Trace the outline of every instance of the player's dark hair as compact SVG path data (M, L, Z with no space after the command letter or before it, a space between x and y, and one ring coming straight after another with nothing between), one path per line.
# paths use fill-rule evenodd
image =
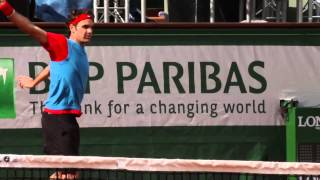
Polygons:
M69 26L70 22L72 21L82 14L89 14L92 18L92 20L94 20L94 16L91 10L89 9L75 9L77 10L72 10L68 17L68 19L66 23L68 31L68 35L70 35L71 31L70 33Z

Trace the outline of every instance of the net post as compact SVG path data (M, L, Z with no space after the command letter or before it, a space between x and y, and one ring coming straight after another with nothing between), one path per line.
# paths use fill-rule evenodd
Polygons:
M280 105L282 112L284 116L286 129L286 161L289 162L296 162L297 160L297 145L296 126L296 109L298 102L298 101L292 99L290 100L280 100ZM294 176L288 176L288 180L295 180L298 179Z
M292 99L290 100L280 100L280 106L284 115L285 120L286 132L286 161L289 162L296 162L297 160L297 155L296 128L296 109L298 102L298 101Z

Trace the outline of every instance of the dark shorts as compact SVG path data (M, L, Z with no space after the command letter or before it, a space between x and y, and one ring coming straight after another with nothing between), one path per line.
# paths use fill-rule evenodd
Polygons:
M79 126L74 115L66 114L61 115L49 114L44 112L41 119L43 136L44 142L43 149L44 147L44 153L48 155L79 155L79 147L80 141Z

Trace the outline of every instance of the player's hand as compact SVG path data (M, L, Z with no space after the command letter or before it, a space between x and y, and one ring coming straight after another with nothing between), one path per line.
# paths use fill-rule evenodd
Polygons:
M22 88L33 88L35 85L34 79L28 76L18 76L17 79L17 84Z

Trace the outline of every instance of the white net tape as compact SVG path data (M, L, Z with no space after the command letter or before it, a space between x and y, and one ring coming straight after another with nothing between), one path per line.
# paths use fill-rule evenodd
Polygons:
M276 162L254 161L224 160L207 160L185 159L164 159L142 158L107 157L91 156L56 156L34 155L22 155L0 154L0 168L65 168L88 169L120 170L137 171L166 172L221 172L238 173L261 174L295 175L320 175L320 163L292 162Z

